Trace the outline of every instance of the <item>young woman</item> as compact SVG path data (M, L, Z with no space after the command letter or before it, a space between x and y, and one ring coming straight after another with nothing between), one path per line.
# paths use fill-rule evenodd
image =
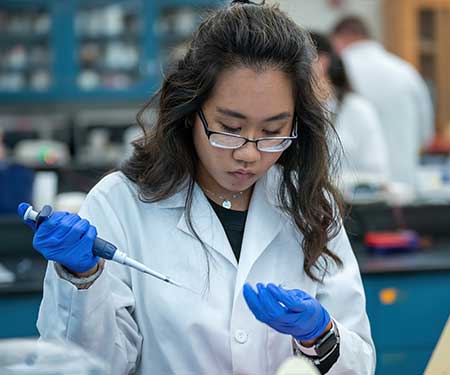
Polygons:
M78 215L57 212L39 226L34 239L34 247L50 260L45 280L44 295L37 324L43 338L61 337L77 343L111 363L113 374L274 374L287 357L302 352L312 358L324 374L373 374L375 355L365 308L365 297L357 264L340 219L337 193L331 182L327 141L332 128L317 95L313 65L316 55L308 35L275 6L235 2L231 6L215 11L201 23L184 58L165 78L161 89L149 105L157 108L158 120L144 137L135 142L134 154L121 170L105 177L91 191ZM92 255L92 243L97 233L139 261L198 292L193 293L113 263L104 263ZM21 215L28 205L22 204L19 209Z

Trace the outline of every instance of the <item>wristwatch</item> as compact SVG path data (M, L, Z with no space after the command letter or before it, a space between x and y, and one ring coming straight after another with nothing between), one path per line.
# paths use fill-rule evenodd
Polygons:
M328 357L328 354L332 352L339 345L340 341L340 337L336 325L332 321L332 326L330 330L312 346L308 347L303 346L299 341L294 338L293 340L294 344L294 348L301 352L303 354L309 357L320 357L318 358Z

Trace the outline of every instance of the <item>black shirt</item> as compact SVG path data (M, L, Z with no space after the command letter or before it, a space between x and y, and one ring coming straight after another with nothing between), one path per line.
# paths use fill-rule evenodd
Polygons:
M208 198L209 202L216 213L224 229L233 251L238 262L240 257L241 248L247 213L247 211L238 211L227 209L219 205ZM317 366L321 374L326 374L329 370L332 367L339 357L339 344L334 351L318 366Z
M212 207L216 213L223 227L231 246L237 260L239 263L240 254L246 219L247 215L247 211L237 211L225 208L209 199L208 199Z

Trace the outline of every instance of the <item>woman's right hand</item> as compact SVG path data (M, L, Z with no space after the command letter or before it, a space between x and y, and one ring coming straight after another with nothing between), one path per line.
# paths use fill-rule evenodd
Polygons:
M92 251L97 234L96 228L89 223L86 219L81 219L79 215L66 212L56 211L36 229L27 222L35 231L33 242L33 247L47 259L60 263L73 273L80 274L84 273L94 268L99 261L99 257L95 256ZM21 203L18 208L18 213L22 219L26 211L30 205L25 203Z

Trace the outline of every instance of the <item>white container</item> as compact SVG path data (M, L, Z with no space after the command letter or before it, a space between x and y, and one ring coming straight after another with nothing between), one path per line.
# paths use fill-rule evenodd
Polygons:
M5 375L47 375L51 374L66 375L106 375L110 374L110 370L104 362L88 353L81 347L70 342L61 340L10 339L5 340L0 340L0 374Z
M54 202L54 210L61 211L66 211L72 213L78 213L86 197L86 194L82 192L66 192L57 195Z
M32 192L32 200L35 210L41 210L44 205L48 204L53 205L57 193L58 183L58 177L56 172L46 171L42 171L40 172L36 172L35 175Z

